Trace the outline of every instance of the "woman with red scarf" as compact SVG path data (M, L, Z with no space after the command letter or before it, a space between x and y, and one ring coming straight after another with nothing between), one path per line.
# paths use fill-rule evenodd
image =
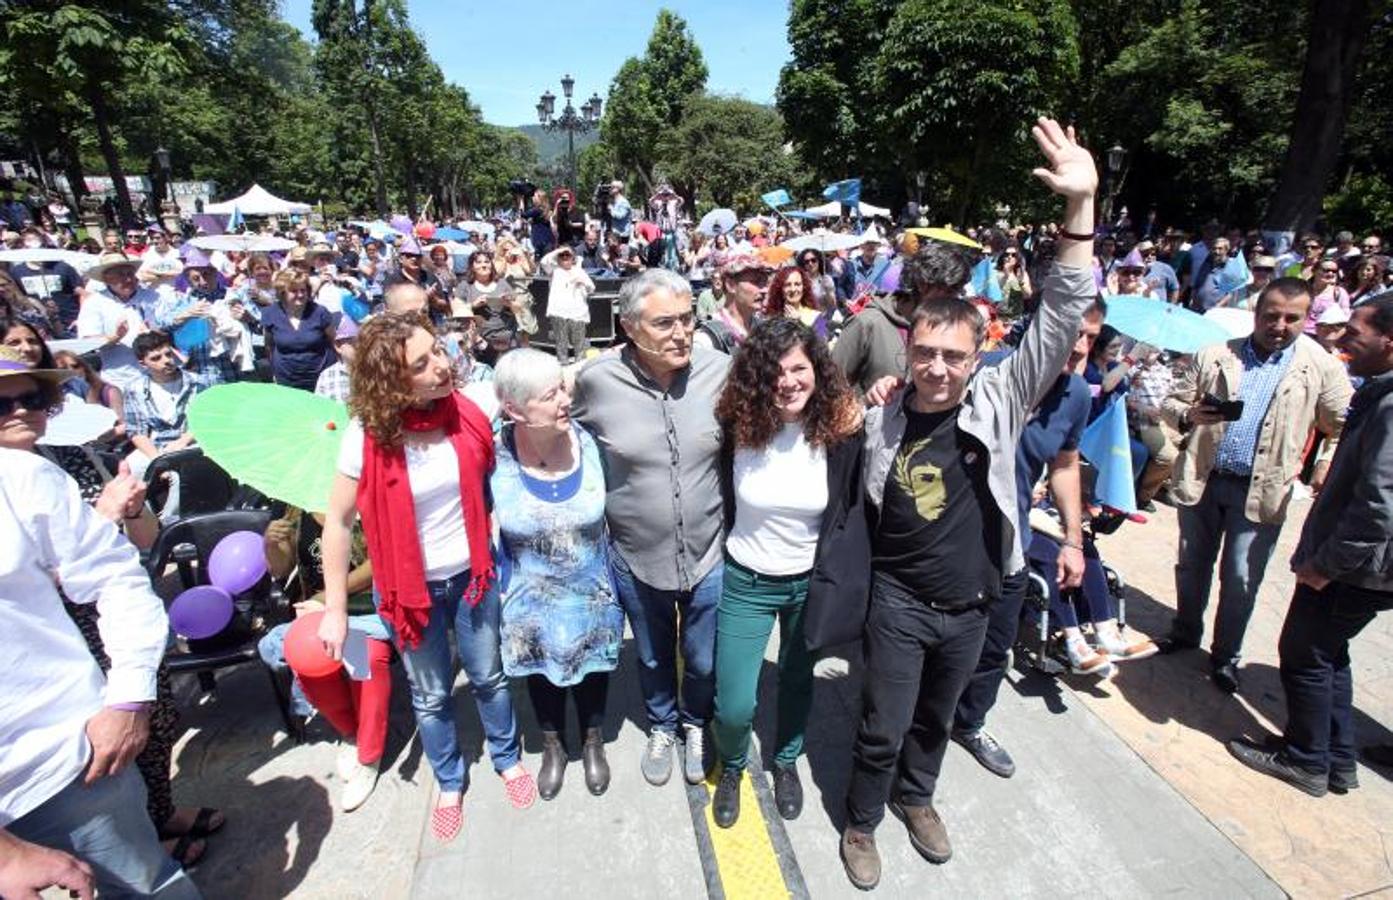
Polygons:
M495 462L489 420L472 402L456 392L449 358L423 313L383 314L366 321L359 333L349 405L354 417L345 431L323 535L326 611L319 634L329 655L340 658L348 626L346 586L351 529L356 514L361 515L373 572L379 614L397 643L411 686L413 707L426 756L434 772L440 791L431 819L432 833L441 841L453 840L462 826L462 796L468 780L454 719L451 693L455 678L450 645L451 629L477 705L493 763L511 803L519 809L531 806L536 797L535 779L520 764L520 741L500 654L500 602L491 549L487 481Z

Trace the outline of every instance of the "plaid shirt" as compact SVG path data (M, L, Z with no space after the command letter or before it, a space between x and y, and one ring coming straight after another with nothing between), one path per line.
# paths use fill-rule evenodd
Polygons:
M182 387L176 399L173 421L163 419L152 397L152 381L147 374L123 393L125 419L129 435L145 435L160 449L181 437L187 429L186 408L193 396L218 382L201 373L184 371Z
M1159 417L1162 403L1172 390L1174 378L1169 364L1158 359L1149 364L1142 364L1135 373L1127 399L1128 406L1138 420L1154 423Z
M209 341L185 350L176 348L180 356L184 358L187 368L211 378L214 384L238 381L238 373L229 355L224 341L216 335L218 320L207 318L208 328L213 337ZM173 322L176 316L194 303L207 302L211 305L214 301L212 297L199 296L192 293L176 293L168 291L162 293L154 308L155 324L173 335L180 327Z
M1242 367L1238 398L1244 402L1242 416L1227 427L1216 451L1215 471L1243 476L1251 475L1253 460L1263 420L1281 379L1285 375L1294 354L1291 346L1270 354L1266 360L1258 360L1250 339L1243 344L1239 356Z
M343 362L337 362L322 371L318 377L314 391L316 395L325 396L344 404L348 402L350 390L350 375Z

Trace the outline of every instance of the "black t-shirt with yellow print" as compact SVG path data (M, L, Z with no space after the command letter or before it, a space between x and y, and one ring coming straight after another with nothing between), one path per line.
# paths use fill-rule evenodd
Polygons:
M936 413L917 413L906 406L907 428L886 482L878 525L873 542L873 567L925 601L944 607L969 607L1000 595L1001 516L988 488L989 456L979 441L956 427L958 408Z

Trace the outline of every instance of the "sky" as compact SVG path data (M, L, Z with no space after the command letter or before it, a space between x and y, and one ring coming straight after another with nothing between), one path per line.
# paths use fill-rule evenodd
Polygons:
M411 20L447 80L466 88L488 123L510 126L536 123L536 101L545 89L561 96L560 77L569 72L576 80L574 104L578 107L594 93L607 98L610 81L626 58L642 55L659 8L667 7L685 18L709 68L707 90L772 104L781 67L791 56L786 33L788 6L783 0L699 0L695 2L643 0L576 0L524 3L486 0L406 0ZM314 41L310 18L311 0L283 0L282 16Z

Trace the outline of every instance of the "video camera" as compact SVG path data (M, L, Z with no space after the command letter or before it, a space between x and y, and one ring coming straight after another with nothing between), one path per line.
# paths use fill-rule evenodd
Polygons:
M515 179L509 181L508 186L510 193L525 198L530 198L536 191L536 185L525 179Z

